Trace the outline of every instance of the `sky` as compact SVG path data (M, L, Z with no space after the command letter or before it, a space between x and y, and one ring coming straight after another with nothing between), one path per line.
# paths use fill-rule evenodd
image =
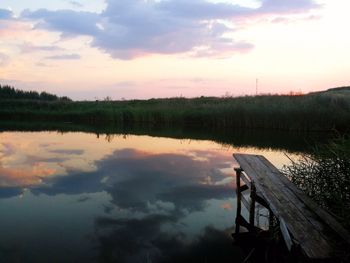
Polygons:
M129 0L26 0L0 0L0 84L13 86L25 90L45 91L77 100L114 99L144 99L160 97L235 96L262 94L284 94L292 92L306 93L350 84L350 37L348 33L350 2L343 0Z

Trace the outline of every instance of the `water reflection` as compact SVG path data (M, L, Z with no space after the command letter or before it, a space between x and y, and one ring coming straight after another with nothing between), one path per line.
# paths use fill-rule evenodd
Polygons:
M226 262L239 261L242 255L238 249L232 246L231 234L235 216L235 194L232 168L233 164L231 153L239 149L226 148L209 141L197 141L185 142L180 140L142 136L118 137L110 142L99 139L90 134L76 133L61 134L53 133L1 133L0 138L0 230L2 234L0 238L0 257L7 262L186 262L190 260L208 262ZM268 151L266 153L280 161L280 152ZM241 148L240 151L252 151L253 149Z

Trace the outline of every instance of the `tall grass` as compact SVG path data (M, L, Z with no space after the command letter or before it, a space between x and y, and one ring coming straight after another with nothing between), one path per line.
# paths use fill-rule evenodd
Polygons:
M206 128L236 128L293 130L304 131L346 130L350 128L350 93L329 92L299 96L264 96L228 98L203 97L190 99L182 98L118 101L102 101L98 102L84 101L77 102L61 101L15 100L1 100L0 115L0 120L12 119L17 120L60 121L93 124L122 124L143 123L166 126L194 126Z
M320 205L333 212L344 225L350 230L350 137L346 136L334 140L328 144L315 148L312 154L306 154L298 160L294 161L290 166L284 167L284 171L291 179L294 183L300 187Z

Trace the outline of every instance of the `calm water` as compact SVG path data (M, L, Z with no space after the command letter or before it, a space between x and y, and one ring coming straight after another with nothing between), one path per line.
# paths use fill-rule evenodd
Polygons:
M231 234L234 228L235 210L235 191L232 152L260 153L264 155L279 168L289 160L279 151L221 145L210 141L169 139L144 136L100 136L84 133L30 132L2 132L0 139L0 262L187 262L191 260L195 262L240 262L243 256L239 248L232 245Z

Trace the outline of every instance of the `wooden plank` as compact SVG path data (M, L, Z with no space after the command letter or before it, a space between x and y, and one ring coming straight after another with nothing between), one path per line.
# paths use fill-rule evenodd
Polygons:
M287 188L281 180L278 180L274 171L270 169L259 158L259 156L253 155L245 155L235 154L234 156L244 170L253 180L259 193L269 204L271 209L279 220L285 221L288 228L299 241L302 249L309 258L327 258L330 256L331 250L327 242L324 238L315 228L295 204L289 202L290 197L290 193L284 193Z
M283 189L283 194L287 196L286 197L306 218L320 233L322 235L325 229L325 225L317 218L314 212L300 200L296 194L287 187L292 184L289 180L285 181L282 180L282 178L285 178L275 167L262 156L258 156L259 159L265 164L266 168L270 170L270 171L269 175L271 180L282 189Z
M257 156L253 158L247 158L247 160L254 169L259 182L263 184L263 188L265 188L265 195L269 195L271 200L278 206L278 210L277 217L286 221L289 229L293 230L293 235L297 236L302 246L302 248L306 255L311 258L316 257L327 258L331 250L329 246L322 236L314 228L308 221L308 219L296 208L294 204L290 202L290 196L285 196L284 186L281 182L276 180L271 174L264 164L263 165Z
M290 236L288 229L284 220L282 218L280 221L280 227L282 235L285 241L287 247L290 252L293 246L293 242L291 237Z
M249 187L250 187L251 181L251 180L243 171L241 174L241 178L245 184Z
M325 235L324 229L329 226L333 231L337 233L340 238L341 236L346 243L350 244L349 233L329 214L325 211L319 207L300 190L296 187L284 176L273 166L263 157L259 157L264 164L264 165L272 171L269 175L275 183L283 187L283 190L288 198L291 198L291 200L294 204L293 205L302 212L306 214L306 218L312 226L319 230L321 235ZM327 239L327 235L325 238Z
M335 220L333 216L331 216L328 212L321 208L313 201L301 190L298 188L290 181L283 175L282 174L280 180L282 180L289 189L291 191L299 198L300 202L302 202L307 206L323 221L334 231L348 244L350 245L350 233L339 223ZM260 159L265 163L269 164L269 162L265 157L261 156ZM279 172L277 168L273 166L271 168L275 173Z
M283 187L283 192L289 200L305 217L321 234L323 234L325 230L325 224L320 220L317 217L313 210L304 203L295 192L291 191L291 190L288 186L293 184L288 180L284 180L282 179L286 177L280 173L275 167L262 156L259 156L260 161L265 164L267 168L271 171L270 176L271 179L274 179L275 183L280 186L282 190Z

